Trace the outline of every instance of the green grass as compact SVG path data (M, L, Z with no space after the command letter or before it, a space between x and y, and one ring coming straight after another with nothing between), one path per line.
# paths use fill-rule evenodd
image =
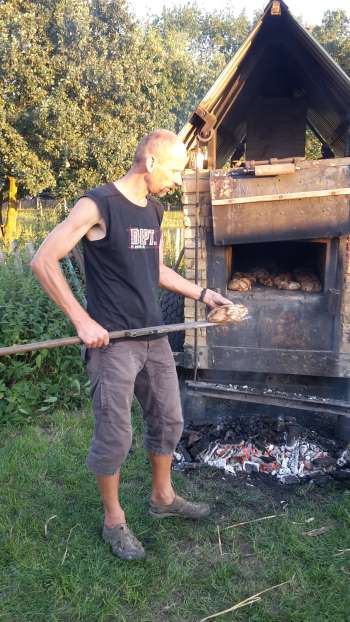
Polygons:
M37 242L41 242L56 225L59 221L63 219L65 215L62 204L58 203L56 207L50 207L42 209L43 210L32 208L18 210L17 221L16 236L22 243L28 241Z
M146 455L142 447L140 415L135 413L136 430L133 449L123 472L122 497L130 525L145 544L148 559L141 562L124 562L114 557L100 539L101 509L93 478L84 465L92 427L91 415L77 416L61 413L47 419L44 425L17 430L9 426L3 428L0 443L0 620L6 622L121 622L134 620L144 622L198 622L202 617L229 607L256 592L290 579L293 583L265 595L259 603L217 619L222 621L277 622L347 622L350 609L350 553L337 556L338 550L350 547L350 491L335 483L322 488L308 485L293 491L282 488L276 489L252 480L255 486L247 486L247 481L225 476L220 472L204 469L174 475L177 490L196 499L208 500L213 506L212 518L197 524L176 519L157 523L147 515L150 476ZM281 512L281 500L288 501L287 516L225 531L224 527L238 521ZM326 534L314 538L305 536L302 532L325 525L332 527ZM218 548L217 525L221 528L223 557ZM311 523L304 523L310 516L316 519Z
M166 210L164 212L162 224L162 228L181 228L184 226L183 223L183 211L181 210L169 210L171 211Z
M38 228L48 232L56 225L58 221L64 217L60 204L58 208L44 208L43 210L35 209L22 209L18 211L18 217L17 221L18 225L18 235L23 236L27 239L33 239L35 236ZM183 227L183 210L165 210L164 212L162 226L164 228L174 228Z
M55 226L59 221L63 219L65 215L62 209L62 205L58 204L57 208L45 208L41 210L32 208L18 210L17 225L17 236L22 242L38 240L42 240ZM183 228L183 210L165 210L163 218L162 227L163 230L171 230Z

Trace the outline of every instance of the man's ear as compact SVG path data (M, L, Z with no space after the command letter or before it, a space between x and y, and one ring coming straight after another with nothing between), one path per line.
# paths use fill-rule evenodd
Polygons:
M152 155L146 156L145 165L148 173L152 173L155 163L155 157Z

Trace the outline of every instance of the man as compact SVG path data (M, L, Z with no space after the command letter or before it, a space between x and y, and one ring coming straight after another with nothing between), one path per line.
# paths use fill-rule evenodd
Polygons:
M160 236L162 206L148 195L162 196L182 183L181 175L187 161L186 148L173 132L165 130L156 130L142 139L137 148L132 168L119 180L93 189L78 201L65 221L61 223L49 234L32 261L32 269L48 294L70 319L87 348L87 366L91 382L95 427L87 463L96 476L104 507L103 539L112 545L113 553L124 559L142 559L145 554L143 547L126 524L125 515L118 498L120 469L130 449L132 438L131 421L131 405L134 391L142 407L146 426L145 441L152 467L152 489L149 512L155 518L175 516L200 518L210 513L207 505L188 501L176 495L171 482L172 454L181 436L183 424L176 370L167 337L119 340L109 343L108 331L158 325L162 323L157 293L158 286L204 302L212 308L228 302L223 296L188 281L163 264ZM74 297L59 267L59 262L81 239L83 240L88 303L86 311Z

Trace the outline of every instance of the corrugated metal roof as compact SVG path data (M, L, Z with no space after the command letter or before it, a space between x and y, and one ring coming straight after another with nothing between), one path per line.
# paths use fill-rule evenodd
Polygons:
M248 113L264 87L264 83L271 79L271 72L275 71L288 79L296 97L306 97L308 106L307 119L310 125L326 144L330 145L336 155L343 156L350 118L350 78L315 39L292 15L283 0L271 0L248 37L199 104L201 108L216 116L217 140L217 166L222 165L244 137ZM191 117L178 134L189 148L194 145L196 136L204 125L204 121L194 112ZM280 15L271 14L279 3Z

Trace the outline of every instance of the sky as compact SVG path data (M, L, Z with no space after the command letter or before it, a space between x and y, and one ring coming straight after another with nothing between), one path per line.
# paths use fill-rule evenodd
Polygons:
M303 22L307 25L313 25L321 23L323 14L326 10L345 9L350 18L350 0L284 0L294 17L303 17ZM251 19L256 9L262 9L268 4L268 0L246 0L242 3L237 0L201 0L197 3L205 10L211 11L213 9L224 9L229 6L238 14L244 9L248 18ZM148 11L152 14L156 14L161 12L164 6L168 8L181 5L188 4L183 0L127 0L130 6L135 14L140 17L146 15Z

